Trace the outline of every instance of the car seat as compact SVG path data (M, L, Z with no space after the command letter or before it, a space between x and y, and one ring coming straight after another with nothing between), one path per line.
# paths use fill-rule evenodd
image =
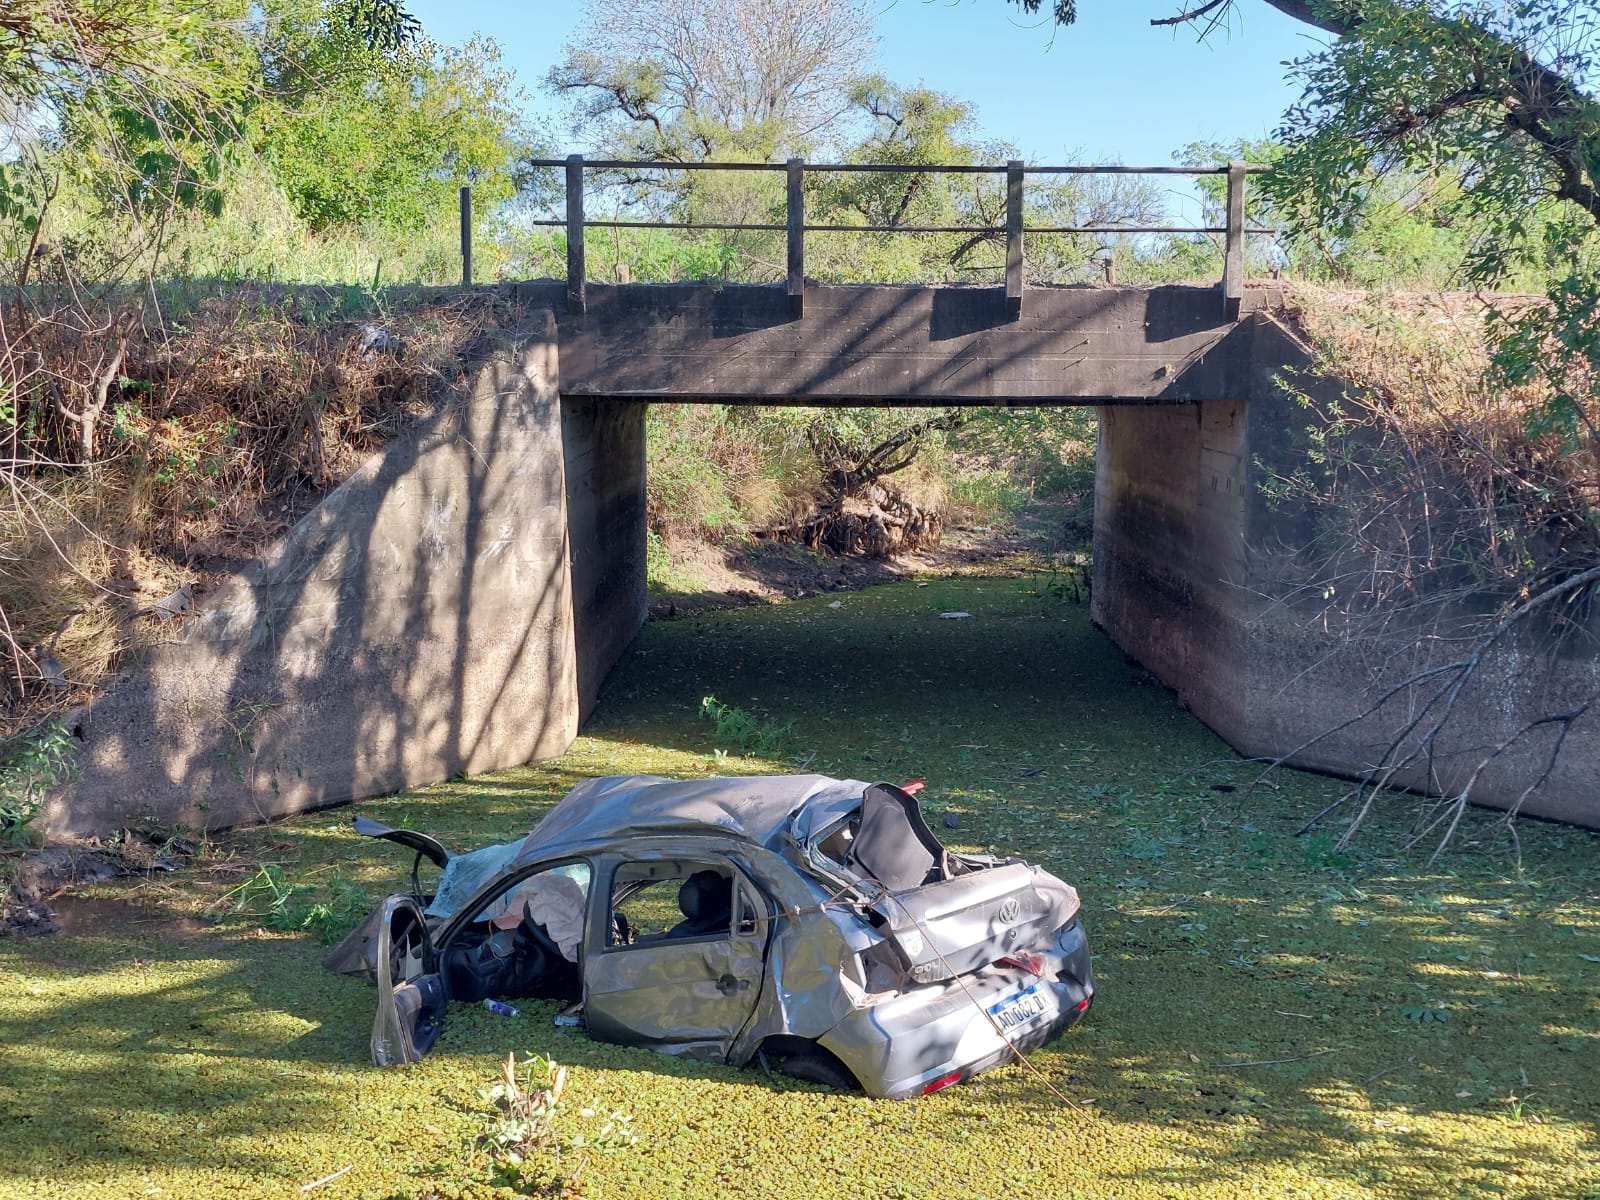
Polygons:
M902 891L949 878L952 872L948 853L927 825L915 797L898 787L885 783L874 783L865 790L858 829L847 856L846 865L877 880L892 891Z
M670 929L668 937L691 937L727 933L731 930L733 880L716 870L706 869L694 873L685 880L679 889L678 906L686 919Z

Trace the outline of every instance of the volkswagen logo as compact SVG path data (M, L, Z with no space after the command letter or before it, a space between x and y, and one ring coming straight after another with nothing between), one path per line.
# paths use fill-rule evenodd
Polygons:
M1007 925L1014 923L1020 915L1020 903L1014 898L1009 898L1001 904L998 914L999 921Z

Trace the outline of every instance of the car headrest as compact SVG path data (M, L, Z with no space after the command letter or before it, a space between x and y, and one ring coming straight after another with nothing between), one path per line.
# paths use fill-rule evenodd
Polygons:
M678 902L683 915L691 921L724 920L732 911L732 879L714 870L706 869L694 873L684 881L680 888Z

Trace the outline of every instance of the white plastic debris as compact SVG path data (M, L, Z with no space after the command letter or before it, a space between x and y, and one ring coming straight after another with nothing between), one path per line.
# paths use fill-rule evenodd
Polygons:
M843 605L841 601L833 601L827 606L831 609L842 609Z
M388 352L391 347L391 338L388 332L378 327L369 324L362 326L361 337L357 351L363 355Z
M962 611L949 611L940 614L941 619L951 620L970 619L972 615L970 612Z

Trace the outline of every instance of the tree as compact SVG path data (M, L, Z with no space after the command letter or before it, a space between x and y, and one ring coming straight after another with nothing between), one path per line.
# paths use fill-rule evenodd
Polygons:
M1566 202L1592 222L1600 219L1600 109L1591 91L1600 68L1600 50L1593 37L1600 11L1594 0L1514 0L1509 5L1480 0L1263 0L1277 10L1337 36L1329 46L1292 64L1305 86L1303 99L1286 114L1280 137L1285 150L1266 186L1301 229L1345 227L1363 201L1365 184L1375 174L1455 167L1463 182L1460 203L1488 235L1475 265L1481 278L1493 279L1528 229L1527 215L1547 201ZM1209 0L1187 11L1150 20L1153 25L1194 25L1203 36L1230 14L1237 0ZM1076 21L1076 3L1060 0L1051 11L1060 24ZM1017 0L1029 12L1039 11L1041 0Z
M374 51L326 27L298 54L291 70L282 66L253 122L262 154L299 215L314 230L371 223L402 235L448 218L458 186L473 184L475 205L488 211L513 195L513 165L523 141L514 84L493 41L473 40L456 49L421 40L397 49Z
M870 10L861 0L777 0L759 5L738 0L644 0L628 5L592 3L586 12L581 38L565 47L564 60L548 74L549 87L575 99L574 123L604 153L617 156L689 161L725 157L760 161L805 152L850 105L849 86L863 70L873 47Z

